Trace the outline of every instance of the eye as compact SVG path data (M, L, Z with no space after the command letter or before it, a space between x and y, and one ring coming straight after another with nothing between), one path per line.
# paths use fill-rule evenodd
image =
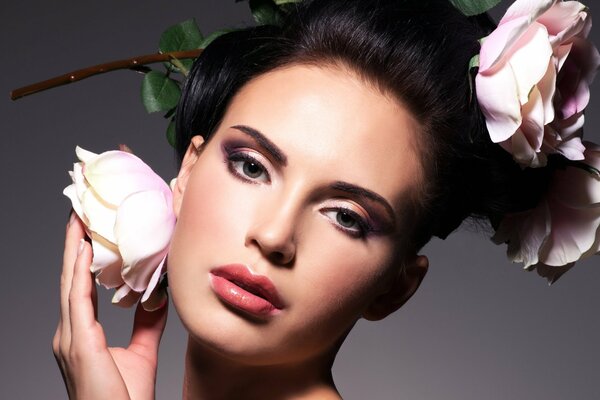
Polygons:
M371 229L368 223L357 213L347 208L340 207L338 208L329 208L324 210L323 214L327 216L330 220L334 221L334 226L343 232L348 234L353 237L360 238L364 237Z
M229 155L227 161L229 169L233 174L239 178L254 183L261 182L270 183L270 177L265 167L254 157L247 153L238 152Z

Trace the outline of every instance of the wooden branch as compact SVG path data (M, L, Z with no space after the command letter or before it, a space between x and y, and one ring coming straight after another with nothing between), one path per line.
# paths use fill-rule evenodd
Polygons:
M188 59L198 57L203 49L195 49L197 50L182 51L166 53L159 53L140 56L129 59L119 60L97 65L78 70L13 90L10 94L10 99L15 100L41 91L75 82L96 75L120 69L129 69L140 72L148 72L149 69L143 65L161 62L165 62L174 59Z

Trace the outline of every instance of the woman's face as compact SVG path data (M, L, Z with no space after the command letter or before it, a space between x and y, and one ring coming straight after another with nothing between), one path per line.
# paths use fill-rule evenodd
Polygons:
M248 363L263 364L300 361L324 354L352 327L356 320L383 301L402 301L396 284L400 266L396 248L407 196L419 186L421 169L415 149L416 122L403 106L368 86L346 70L295 65L262 75L246 84L233 99L218 129L208 143L195 136L193 143L201 149L198 153L190 148L184 160L175 191L175 209L178 218L168 262L169 282L175 307L193 339L225 355Z

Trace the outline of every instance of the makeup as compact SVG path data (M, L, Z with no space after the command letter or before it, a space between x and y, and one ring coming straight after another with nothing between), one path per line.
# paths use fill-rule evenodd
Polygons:
M254 274L247 266L240 264L229 264L212 269L209 273L209 277L210 285L213 291L220 300L237 309L258 318L267 318L278 314L285 306L271 280L265 276Z

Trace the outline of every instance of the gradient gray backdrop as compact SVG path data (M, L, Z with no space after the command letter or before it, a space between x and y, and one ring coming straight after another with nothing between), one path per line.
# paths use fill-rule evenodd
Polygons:
M146 115L138 97L142 76L129 71L111 73L12 102L7 97L11 89L85 66L156 51L160 33L169 26L194 16L205 33L227 26L241 27L253 22L246 4L231 0L171 1L97 1L93 2L28 0L3 2L0 7L2 68L0 91L2 218L0 289L0 399L58 399L67 397L51 351L51 341L59 315L59 280L65 224L70 205L61 192L70 181L67 173L75 159L75 145L100 153L125 142L167 181L176 174L174 159L164 137L165 121L158 115ZM423 251L431 258L430 272L416 296L401 310L381 323L359 322L339 355L333 370L341 393L349 399L599 399L600 279L598 258L581 262L550 289L540 277L506 261L504 246L495 246L484 235L462 230L445 241L435 240ZM160 352L157 399L180 399L186 334L172 308ZM130 331L133 310L116 308L108 303L112 293L100 288L100 317L112 346L126 344ZM586 137L600 142L598 83L587 113ZM594 28L592 34L600 45L600 28Z

